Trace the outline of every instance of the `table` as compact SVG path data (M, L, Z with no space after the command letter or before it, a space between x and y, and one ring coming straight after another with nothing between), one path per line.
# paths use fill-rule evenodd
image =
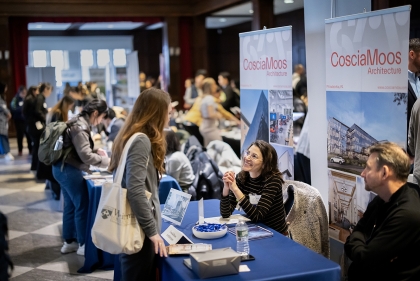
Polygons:
M322 280L340 280L340 266L333 262L280 234L273 230L274 237L254 241L250 241L250 252L255 257L255 261L251 261L244 263L249 267L251 271L222 277L213 278L210 280L283 280L304 281L309 280L313 281ZM228 247L236 248L236 239L234 235L228 233L222 238L211 240L203 240L195 238L192 234L192 228L198 219L198 201L190 202L183 221L181 227L175 226L185 234L195 243L211 243L214 249ZM165 259L160 259L160 266L161 280L165 281L169 280L173 281L178 280L201 280L194 273L183 264L183 260L187 256L172 256ZM206 200L204 203L204 212L205 217L211 217L220 215L219 206L219 200ZM169 227L169 223L163 222L162 227L162 231Z
M89 196L89 203L87 225L85 248L85 261L83 267L78 270L79 273L90 273L97 269L110 270L114 269L114 275L114 281L120 280L119 261L118 255L113 255L96 248L92 241L91 233L100 199L101 193L101 186L94 186L93 181L87 179L87 184ZM164 176L160 182L159 189L159 198L164 195L165 201L170 188L181 189L175 179L169 176Z

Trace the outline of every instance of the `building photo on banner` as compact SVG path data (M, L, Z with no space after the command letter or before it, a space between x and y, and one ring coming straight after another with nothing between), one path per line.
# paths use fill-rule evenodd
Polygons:
M294 179L293 136L293 102L292 79L292 27L282 27L238 34L240 38L240 64L241 98L241 153L245 150L256 140L263 140L270 143L277 151L279 169L285 179Z
M366 210L367 206L377 194L365 190L365 183L361 175L369 156L369 148L375 144L388 141L396 143L406 149L407 133L407 82L409 27L410 12L408 7L400 7L391 9L326 20L325 30L326 40L326 89L327 149L329 193L328 206L330 237L344 243ZM347 275L347 267L342 265L343 274ZM335 249L330 250L343 253L343 249Z

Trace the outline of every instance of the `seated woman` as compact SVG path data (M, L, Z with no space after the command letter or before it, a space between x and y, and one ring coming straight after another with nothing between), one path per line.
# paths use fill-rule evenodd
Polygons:
M280 233L288 235L287 225L285 219L285 212L283 203L282 186L284 182L281 174L278 168L278 160L276 151L271 145L266 142L261 140L257 140L251 144L245 152L242 161L242 171L235 177L234 172L229 171L225 173L223 178L224 184L222 198L220 204L220 210L222 217L226 218L230 216L238 204L253 222L261 222Z
M166 174L170 175L177 181L184 192L188 192L188 190L195 178L191 164L189 160L185 154L180 151L180 146L179 141L176 135L172 130L167 130L169 131L165 131L167 147L165 159L165 166Z

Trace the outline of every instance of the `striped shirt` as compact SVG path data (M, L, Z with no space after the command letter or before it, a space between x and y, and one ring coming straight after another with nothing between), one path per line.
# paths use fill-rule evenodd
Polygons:
M254 222L260 222L280 233L286 232L287 228L285 217L285 212L283 203L282 186L282 182L280 176L273 176L265 179L260 175L259 177L255 178L248 177L243 183L236 176L236 182L238 187L246 197L239 203L249 219ZM236 198L232 191L229 191L229 195L225 197L223 195L220 204L220 210L222 217L226 218L230 216L234 210L237 204ZM254 193L261 196L261 197L257 205L252 205L249 200L249 193Z

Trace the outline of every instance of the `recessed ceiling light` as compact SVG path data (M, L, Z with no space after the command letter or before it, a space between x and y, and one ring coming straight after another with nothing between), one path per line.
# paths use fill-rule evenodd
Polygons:
M219 21L222 22L226 22L226 18L220 18Z
M294 3L294 0L284 0L284 3L289 4Z
M42 25L36 25L36 28L42 28Z
M250 11L249 9L249 13L252 14L255 12L251 9Z
M111 24L107 26L107 27L111 29L112 28L115 26Z

